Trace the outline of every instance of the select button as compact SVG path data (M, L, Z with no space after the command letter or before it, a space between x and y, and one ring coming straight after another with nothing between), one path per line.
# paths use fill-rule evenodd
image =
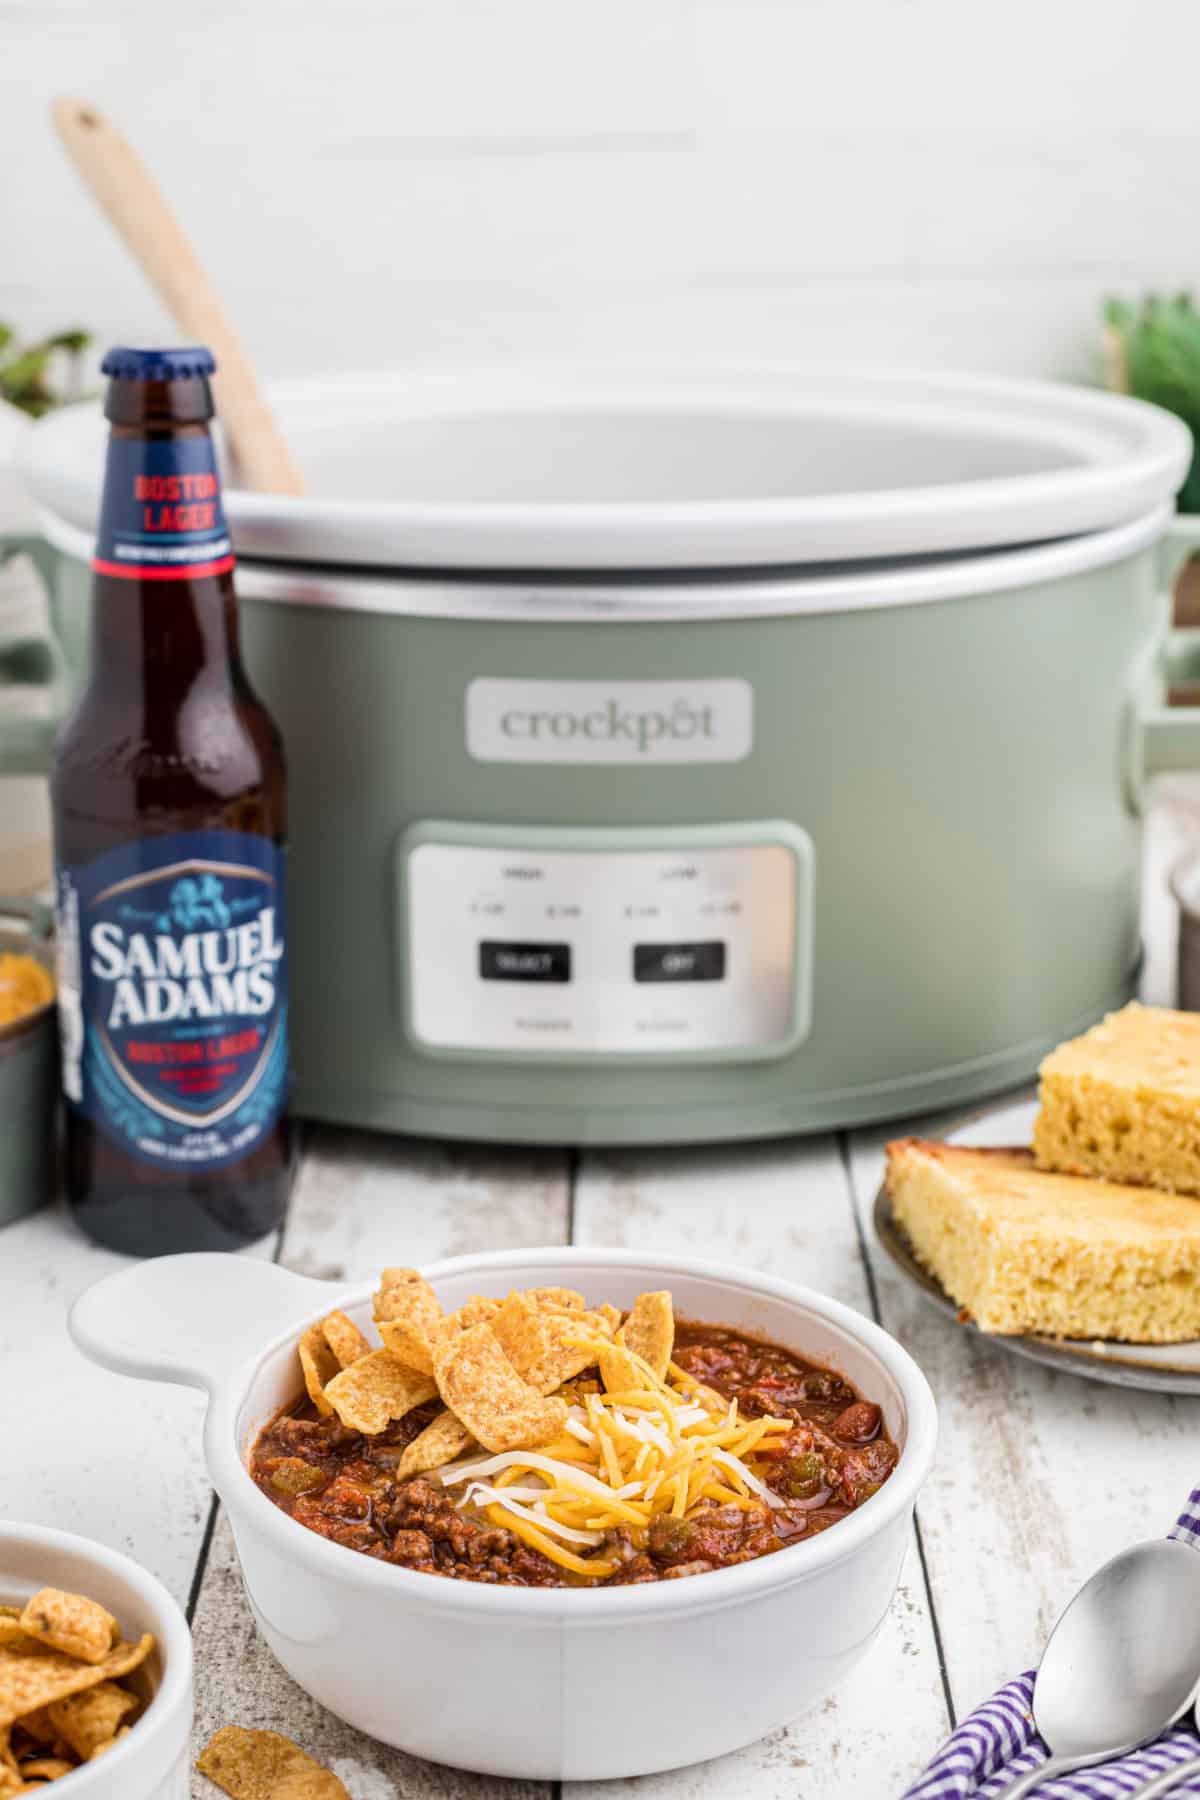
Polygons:
M479 943L479 975L482 980L524 982L569 983L571 976L571 945L564 943L536 943L502 942L485 940Z
M722 981L726 971L726 944L722 941L713 941L673 944L635 944L633 951L634 979L636 983Z

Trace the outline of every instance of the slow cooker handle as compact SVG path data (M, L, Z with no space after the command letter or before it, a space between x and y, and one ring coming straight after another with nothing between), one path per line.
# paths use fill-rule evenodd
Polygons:
M200 1253L154 1259L123 1268L88 1288L76 1301L69 1314L69 1331L77 1347L91 1360L119 1374L200 1388L211 1395L218 1385L271 1342L318 1311L330 1312L338 1305L339 1291L335 1285L294 1274L271 1262L219 1253Z
M34 942L48 946L53 933L55 918L53 906L40 899L23 896L0 894L0 924L6 919L16 920L18 929L23 928Z
M48 770L56 732L66 711L68 691L66 659L47 622L44 632L23 631L6 636L0 623L0 776L42 774ZM0 533L0 564L20 554L29 555L45 585L48 596L54 595L56 556L48 544L34 536ZM36 699L36 708L5 705L5 695Z
M1157 684L1158 692L1156 700L1142 709L1140 721L1141 749L1141 775L1143 780L1158 773L1200 771L1200 706L1170 706L1165 697L1167 687L1187 681L1200 683L1200 629L1188 628L1170 632L1165 641Z
M1167 688L1190 676L1200 683L1200 629L1167 630L1155 652L1153 664L1140 680L1133 710L1133 730L1128 734L1127 789L1130 807L1139 817L1145 808L1145 785L1148 778L1158 773L1200 770L1200 707L1171 707L1167 702ZM1200 551L1200 517L1177 514L1158 546L1158 579L1165 619L1170 620L1174 583L1188 561Z

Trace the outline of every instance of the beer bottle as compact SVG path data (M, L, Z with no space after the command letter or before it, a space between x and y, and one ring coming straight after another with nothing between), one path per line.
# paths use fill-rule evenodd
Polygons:
M54 821L67 1197L79 1223L98 1243L133 1254L235 1248L262 1236L281 1221L289 1179L287 972L284 877L285 775L279 732L247 680L240 655L232 557L210 431L212 354L203 349L113 349L104 359L110 437L93 577L90 677L56 747L51 786Z

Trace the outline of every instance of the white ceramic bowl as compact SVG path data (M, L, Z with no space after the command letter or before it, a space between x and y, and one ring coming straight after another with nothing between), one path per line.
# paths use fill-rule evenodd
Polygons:
M25 1523L0 1523L0 1598L17 1605L45 1585L93 1597L115 1615L127 1640L151 1631L158 1641L154 1655L130 1680L150 1697L148 1707L126 1737L93 1764L85 1765L52 1787L65 1800L188 1800L190 1763L189 1744L193 1713L192 1648L189 1629L181 1609L158 1580L127 1557L89 1539Z
M289 1518L258 1490L245 1468L245 1451L264 1422L298 1391L295 1345L301 1328L338 1305L368 1325L372 1283L342 1291L253 1260L201 1255L151 1261L113 1274L81 1297L70 1318L74 1339L91 1358L122 1373L201 1386L211 1395L204 1441L209 1469L233 1524L249 1603L274 1654L300 1685L353 1726L416 1755L491 1775L575 1781L642 1774L715 1757L766 1734L830 1695L879 1629L895 1592L916 1497L933 1458L937 1414L927 1382L909 1355L879 1327L833 1300L769 1276L661 1255L566 1247L464 1257L425 1271L449 1310L474 1293L502 1295L512 1288L569 1282L593 1298L628 1306L642 1289L669 1287L681 1316L750 1329L834 1368L878 1404L902 1456L890 1481L855 1513L812 1541L736 1567L673 1582L597 1590L522 1590L441 1579L384 1564L326 1541Z

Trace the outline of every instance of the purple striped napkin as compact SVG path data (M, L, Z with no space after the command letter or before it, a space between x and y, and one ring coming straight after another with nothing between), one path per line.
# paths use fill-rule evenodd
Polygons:
M1049 1753L1034 1727L1031 1710L1035 1673L1031 1669L1008 1683L960 1724L916 1783L908 1789L901 1800L990 1800L1015 1779L1046 1761ZM1149 1746L1114 1763L1053 1778L1034 1790L1029 1800L1120 1800L1156 1774L1200 1755L1200 1739L1191 1725L1172 1729ZM1200 1548L1200 1491L1194 1491L1170 1536ZM1200 1774L1181 1781L1171 1794L1183 1800L1200 1800Z

